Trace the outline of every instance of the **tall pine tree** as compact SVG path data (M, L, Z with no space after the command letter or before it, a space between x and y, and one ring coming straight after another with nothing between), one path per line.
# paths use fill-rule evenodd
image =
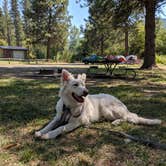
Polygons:
M0 8L0 39L5 39L5 35L4 32L5 34L4 29L4 17L1 7Z
M88 43L84 45L89 47L89 52L93 53L93 52L98 54L101 55L105 55L109 53L109 48L111 48L112 43L115 42L118 37L116 32L113 29L112 23L112 19L114 4L112 1L98 0L99 1L93 0L87 0L89 7L89 16L87 24L85 31L85 37L86 39L85 42ZM114 40L113 38L114 34L116 34L116 38Z
M15 30L16 45L19 46L23 45L22 44L22 36L23 32L22 31L22 27L21 22L20 15L18 7L18 1L16 0L11 0L11 15Z
M39 43L46 44L47 48L47 54L46 58L49 59L50 57L50 50L53 44L55 45L53 46L59 47L59 44L64 43L67 38L66 31L67 33L67 21L68 23L67 10L68 0L49 0L51 1L45 0L31 0L31 9L27 13L27 17L31 19L31 23L30 30L32 41L33 44Z
M11 45L12 41L12 24L11 19L8 8L9 3L8 5L8 0L4 0L3 6L4 14L4 20L5 34L5 38L9 46Z
M30 18L27 17L27 13L29 9L30 11L31 3L30 5L30 0L23 0L22 4L23 8L23 12L22 10L23 14L23 27L26 39L27 38L29 38L30 32L29 33L30 27Z

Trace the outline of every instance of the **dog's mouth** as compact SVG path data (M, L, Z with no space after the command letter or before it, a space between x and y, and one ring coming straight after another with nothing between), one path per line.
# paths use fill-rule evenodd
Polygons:
M85 96L79 96L74 93L72 93L72 96L77 102L82 103L84 102L85 98Z

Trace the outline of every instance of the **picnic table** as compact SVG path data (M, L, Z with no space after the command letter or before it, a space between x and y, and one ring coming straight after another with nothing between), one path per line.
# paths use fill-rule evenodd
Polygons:
M125 63L122 64L121 61L120 61L116 59L108 60L106 59L102 61L98 61L91 63L94 64L90 66L88 70L88 74L92 76L93 75L99 76L102 75L98 73L98 69L99 69L98 65L104 65L104 75L111 77L129 78L130 78L134 79L136 76L136 70L127 66L129 65ZM114 72L117 71L119 72Z

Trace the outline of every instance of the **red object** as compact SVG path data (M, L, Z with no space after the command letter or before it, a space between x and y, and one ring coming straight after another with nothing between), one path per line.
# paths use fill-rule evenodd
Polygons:
M107 55L105 58L105 59L110 60L114 60L115 58L115 56L111 55Z
M118 60L121 62L126 62L126 59L122 57L121 56Z

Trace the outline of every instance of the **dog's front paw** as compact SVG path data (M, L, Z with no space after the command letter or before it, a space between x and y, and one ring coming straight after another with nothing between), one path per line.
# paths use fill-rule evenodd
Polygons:
M41 139L49 139L49 134L47 133L48 134L43 134L41 137Z
M120 124L120 123L124 121L121 119L116 119L118 120L114 120L112 123L112 125L116 125L115 126Z
M40 131L36 131L38 132L35 132L35 137L41 137L42 135Z

